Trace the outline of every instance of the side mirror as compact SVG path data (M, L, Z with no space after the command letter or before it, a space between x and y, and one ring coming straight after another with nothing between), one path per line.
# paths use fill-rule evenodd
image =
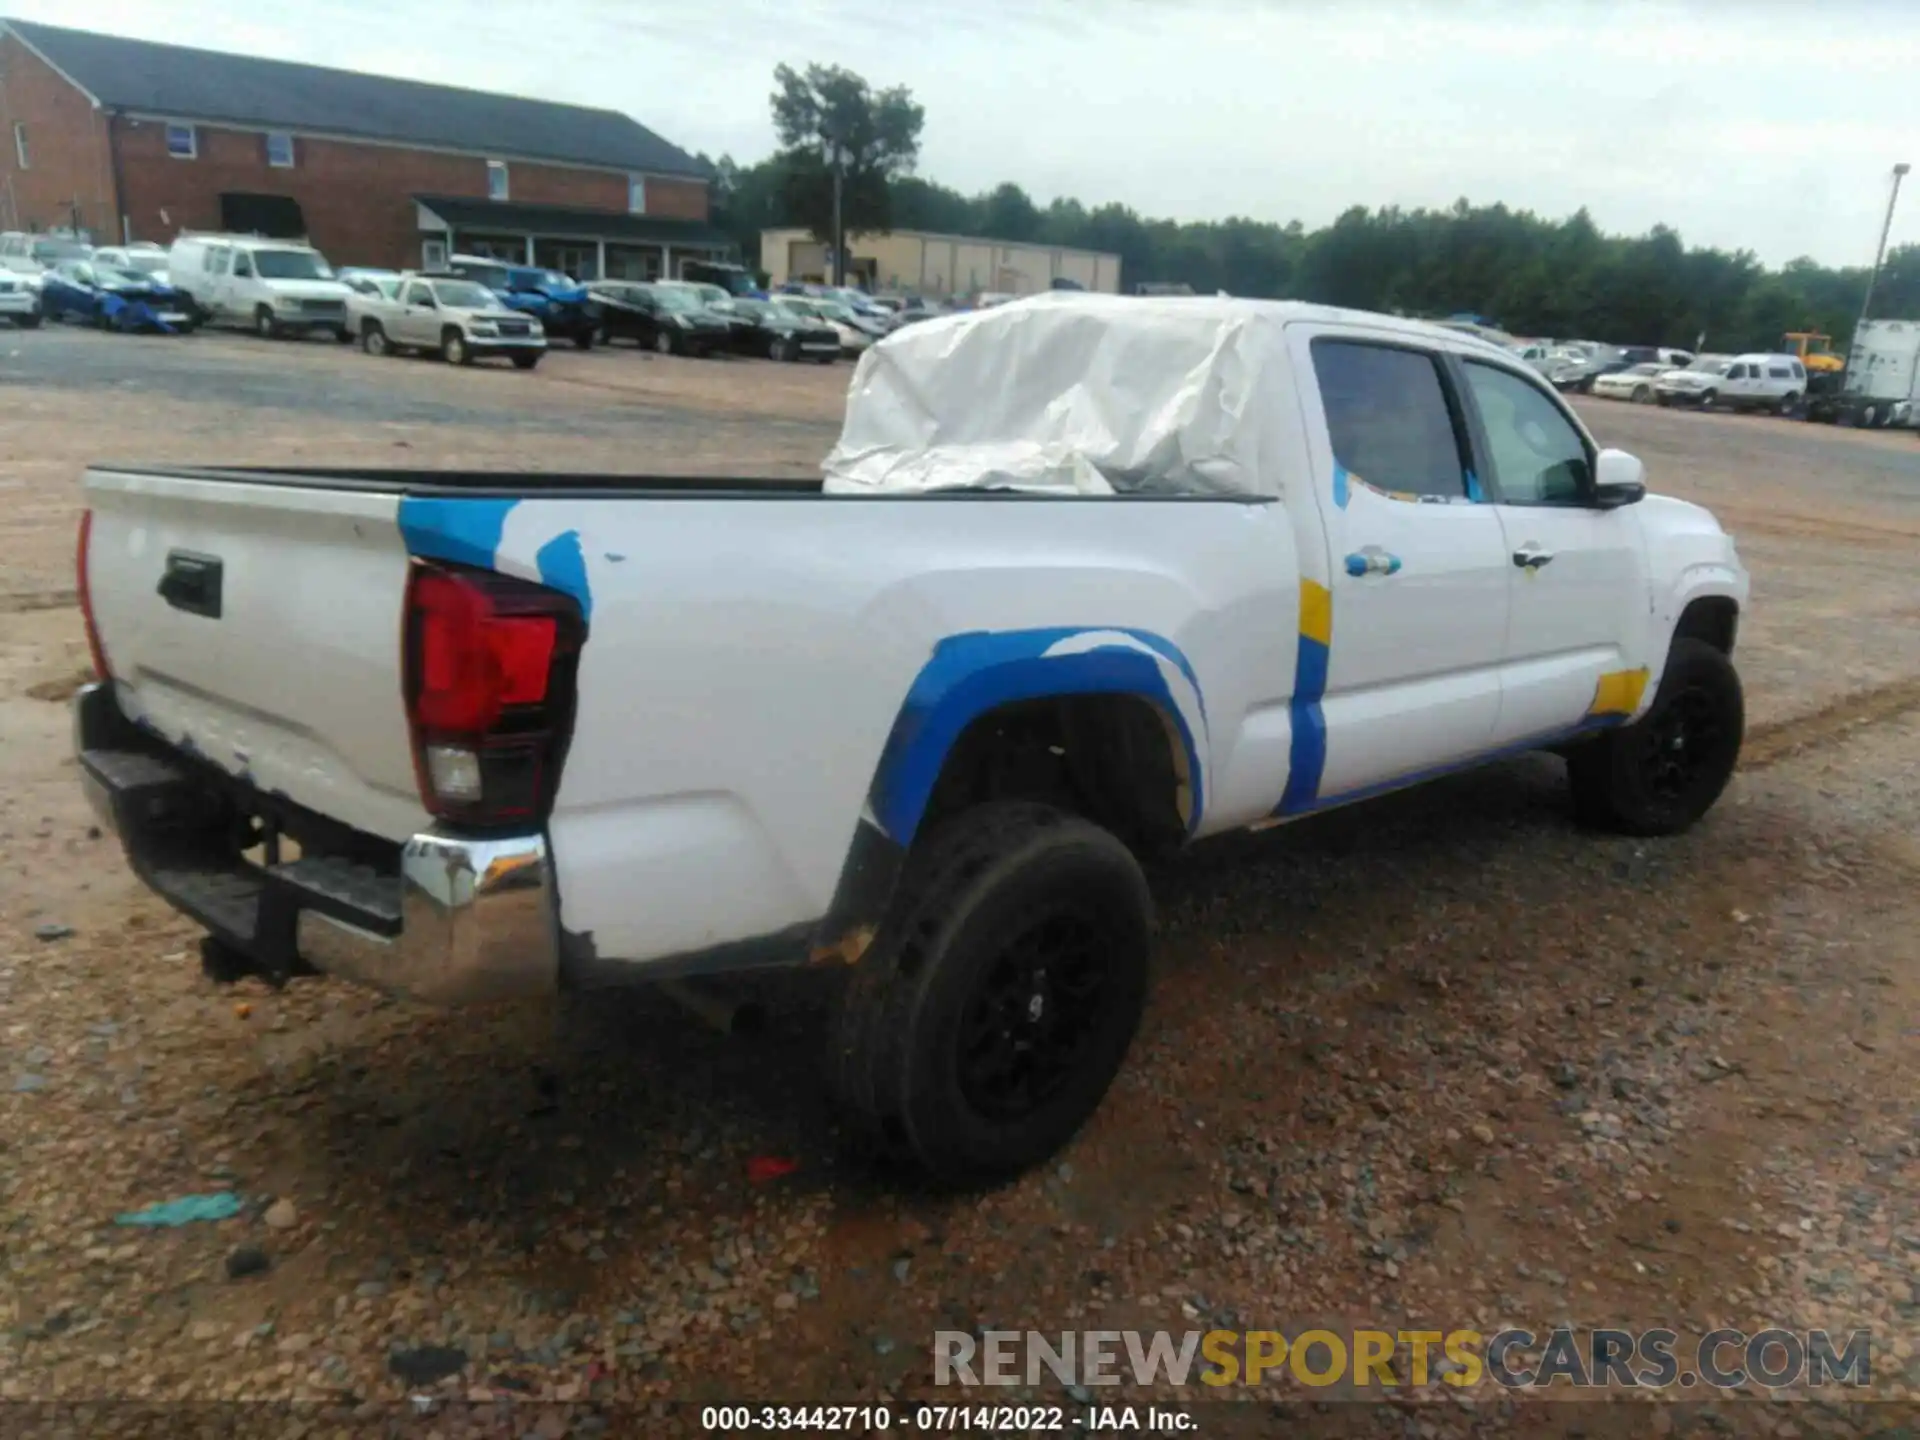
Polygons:
M1624 451L1610 448L1600 451L1596 462L1594 482L1594 506L1601 509L1612 509L1639 502L1646 496L1645 466L1636 456Z

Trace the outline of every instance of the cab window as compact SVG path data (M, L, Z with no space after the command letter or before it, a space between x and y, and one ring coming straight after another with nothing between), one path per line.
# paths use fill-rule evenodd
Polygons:
M432 308L435 303L429 287L421 282L413 282L408 285L405 297L405 305Z
M1464 499L1468 494L1464 456L1435 357L1418 351L1362 342L1321 338L1313 340L1311 352L1335 460L1353 477L1379 489L1427 498Z
M1479 416L1492 481L1500 503L1518 505L1583 505L1591 487L1591 461L1584 438L1552 400L1531 383L1506 370L1470 360L1463 365L1467 387Z

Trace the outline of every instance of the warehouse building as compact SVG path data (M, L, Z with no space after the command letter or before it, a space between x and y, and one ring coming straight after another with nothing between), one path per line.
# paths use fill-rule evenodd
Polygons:
M709 221L708 173L696 158L618 112L137 40L0 18L0 230L84 230L99 244L130 240L170 241L181 229L236 231L310 240L335 263L406 268L438 266L453 250L563 269L581 278L674 275L684 260L728 258L734 247Z
M1121 264L1119 255L1059 247L903 230L880 234L855 234L848 238L847 280L884 293L901 292L937 296L995 293L1022 295L1047 290L1060 280L1090 291L1119 293ZM763 230L760 261L772 285L829 278L829 247L804 228Z

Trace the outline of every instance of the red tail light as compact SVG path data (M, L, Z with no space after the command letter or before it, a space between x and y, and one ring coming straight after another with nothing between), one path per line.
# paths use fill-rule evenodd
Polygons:
M78 531L76 560L77 592L96 678L104 682L112 677L93 611L90 589L89 565L91 522L91 509L82 512Z
M576 603L558 591L490 572L416 563L410 574L406 612L405 691L420 789L426 808L443 819L478 828L543 820L552 802L573 720L575 669L585 629Z

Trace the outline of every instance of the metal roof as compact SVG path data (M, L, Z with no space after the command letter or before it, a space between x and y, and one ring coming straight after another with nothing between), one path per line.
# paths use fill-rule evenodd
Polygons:
M455 230L635 243L677 245L703 249L734 248L734 241L724 232L698 221L543 204L493 201L472 198L415 194L413 199Z
M706 170L695 158L619 112L256 57L153 42L11 19L0 19L0 30L10 31L103 107L207 123L313 132L403 144L650 173L706 178Z

